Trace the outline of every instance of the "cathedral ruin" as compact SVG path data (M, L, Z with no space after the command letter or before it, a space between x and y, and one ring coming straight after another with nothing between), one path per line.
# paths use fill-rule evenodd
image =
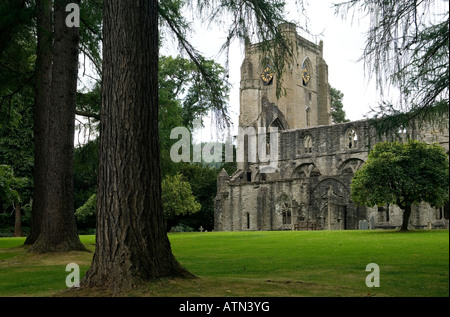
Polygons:
M270 171L264 170L270 164L257 156L255 161L248 160L249 136L244 134L237 137L243 141L239 146L243 147L244 160L238 163L236 172L231 176L223 169L217 180L218 190L215 202L215 231L323 229L328 230L346 230L370 228L398 228L402 221L402 210L394 204L370 208L353 204L350 194L350 183L355 172L363 166L371 149L377 142L411 138L441 145L448 154L449 147L448 129L416 129L412 126L399 128L399 133L390 137L380 137L367 120L336 124L331 122L331 107L328 78L328 67L323 57L323 41L316 45L297 34L295 25L287 23L281 26L286 36L297 44L295 62L283 76L286 94L277 100L273 72L269 66L260 67L261 54L256 45L247 45L241 72L239 133L250 127L257 131L262 129L268 133L271 127L277 127L278 147L267 151L277 151L277 168ZM436 209L424 203L413 206L409 227L414 228L448 228L448 203L444 208Z

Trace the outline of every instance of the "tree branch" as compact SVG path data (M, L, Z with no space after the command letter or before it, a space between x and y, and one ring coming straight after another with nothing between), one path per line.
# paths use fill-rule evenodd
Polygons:
M100 121L100 115L92 112L86 111L76 110L75 113L77 115L86 117L91 118L93 118L99 121Z
M103 39L102 34L100 34L89 25L83 17L80 17L80 19L81 21L88 30L99 37L100 41L104 42L103 41Z

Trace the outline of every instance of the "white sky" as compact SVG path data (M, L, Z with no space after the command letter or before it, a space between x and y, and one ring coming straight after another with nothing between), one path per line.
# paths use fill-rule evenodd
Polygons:
M308 3L306 9L309 18L308 27L311 34L321 34L315 38L299 32L299 34L316 43L323 39L324 45L324 57L329 69L329 84L344 94L343 103L347 118L353 121L362 119L370 110L370 106L375 106L378 101L374 82L370 82L364 70L363 62L356 61L362 56L365 40L365 33L368 29L368 18L358 20L356 16L353 21L343 19L335 14L331 4L337 1L327 0L315 0ZM208 58L213 58L224 65L225 55L217 55L225 40L226 34L217 29L206 29L205 25L196 22L193 27L192 42L196 48ZM229 110L234 126L231 134L236 134L238 124L239 106L239 95L240 67L243 60L243 45L234 42L229 55L229 78L232 88L230 95ZM301 17L294 0L287 0L287 19L298 21ZM205 127L200 134L203 141L208 141L215 138L215 132L210 130L208 119L205 118ZM162 54L169 54L172 49L169 45L160 49Z

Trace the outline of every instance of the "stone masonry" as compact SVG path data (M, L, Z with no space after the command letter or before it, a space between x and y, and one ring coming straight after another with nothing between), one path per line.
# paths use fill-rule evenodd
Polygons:
M298 47L296 61L287 76L287 95L279 100L275 96L274 85L261 80L260 75L265 66L258 63L261 57L254 44L246 47L246 55L241 68L241 101L239 125L241 131L249 127L264 129L268 133L271 127L277 127L278 149L266 148L266 153L277 150L277 168L269 173L263 171L268 164L257 157L255 161L247 159L250 136L239 136L238 148L243 147L245 160L238 163L237 170L231 177L223 169L217 180L218 190L215 202L215 231L316 229L335 230L360 229L362 220L367 222L369 228L395 228L401 226L402 212L399 207L392 205L374 207L356 206L350 198L350 185L353 175L366 162L370 149L379 141L405 140L411 138L441 145L448 154L449 147L449 129L439 130L432 127L418 130L413 126L400 129L395 135L380 137L367 120L331 125L328 67L322 57L323 42L317 45L300 37L291 23L281 26L289 37L297 42ZM424 203L413 207L410 223L410 228L448 228L448 205L438 210ZM306 82L301 78L305 68L309 71L310 80Z

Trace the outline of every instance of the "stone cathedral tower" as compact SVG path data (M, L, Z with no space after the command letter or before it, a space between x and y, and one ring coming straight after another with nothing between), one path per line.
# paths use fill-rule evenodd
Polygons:
M294 61L284 73L283 86L287 93L278 100L276 96L276 86L273 71L269 65L261 66L261 54L256 44L246 46L245 57L241 67L240 102L240 109L239 126L244 128L249 126L258 127L266 127L275 126L281 130L305 128L331 124L330 97L328 79L328 67L323 58L323 41L317 45L303 38L297 34L295 24L287 23L280 26L281 30L289 40L293 41L296 45Z

